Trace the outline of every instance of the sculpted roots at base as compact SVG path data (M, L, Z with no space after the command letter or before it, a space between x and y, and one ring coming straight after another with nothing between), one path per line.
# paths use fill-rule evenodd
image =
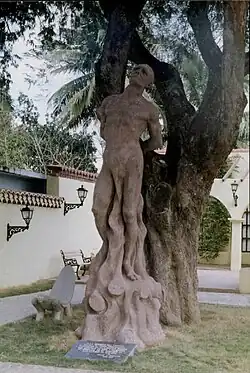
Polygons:
M93 208L96 226L103 241L102 247L93 262L90 269L90 276L86 291L86 309L87 313L81 336L85 339L128 342L135 342L141 347L156 343L163 339L163 334L159 322L159 310L162 297L161 286L152 279L147 273L143 248L146 231L142 218L143 200L141 193L143 170L143 152L159 148L162 144L158 108L142 96L144 88L154 82L154 73L148 65L139 65L132 72L129 84L122 94L113 95L105 98L97 112L98 117L101 123L101 137L107 142L103 157L103 165L95 186ZM140 137L146 129L151 137L140 145Z

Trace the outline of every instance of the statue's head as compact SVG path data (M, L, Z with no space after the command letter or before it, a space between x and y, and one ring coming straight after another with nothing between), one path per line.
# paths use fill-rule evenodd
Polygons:
M131 83L129 84L134 84L140 86L144 88L148 86L154 82L154 73L151 67L145 64L141 64L136 66L135 66L133 70L132 71L129 82Z

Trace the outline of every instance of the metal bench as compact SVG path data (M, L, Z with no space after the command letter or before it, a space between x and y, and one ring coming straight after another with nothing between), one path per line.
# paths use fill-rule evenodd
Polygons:
M91 263L93 256L92 254L90 257L85 257L82 250L76 251L68 252L61 250L60 251L61 255L65 266L70 265L74 269L77 279L80 280L80 273L78 272L83 271L81 276L84 276L87 270ZM76 259L79 258L80 260Z

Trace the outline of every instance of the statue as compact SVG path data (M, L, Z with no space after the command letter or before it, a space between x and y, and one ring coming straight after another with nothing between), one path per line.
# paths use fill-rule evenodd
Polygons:
M142 96L145 87L153 83L154 79L153 70L147 65L140 65L135 67L131 75L129 84L122 94L112 95L104 99L97 113L101 125L100 134L107 144L103 156L103 165L95 185L93 207L96 226L103 242L101 249L91 264L90 273L85 296L86 316L83 326L76 331L81 339L99 341L129 343L136 343L139 348L157 344L165 338L159 322L159 311L163 294L161 285L148 275L143 248L146 231L142 218L143 200L141 193L143 170L143 152L160 148L162 143L158 109ZM149 140L140 143L140 137L147 128L150 135Z

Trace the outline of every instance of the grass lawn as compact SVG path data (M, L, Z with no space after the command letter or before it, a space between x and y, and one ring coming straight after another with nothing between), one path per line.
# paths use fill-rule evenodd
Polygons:
M14 287L4 288L0 288L0 298L25 294L28 294L47 290L51 289L54 283L54 281L49 279L47 280L40 280L29 285L25 285Z
M77 360L67 360L64 356L75 341L74 330L82 322L83 312L80 307L74 310L74 319L55 324L48 318L39 324L30 318L23 322L5 325L0 327L0 361L7 361L31 364L51 365L65 367L72 367L86 369L97 369L101 371L105 370L128 373L240 373L250 372L250 308L233 308L210 305L201 305L202 321L201 326L185 326L178 329L166 328L166 342L159 347L153 348L137 354L124 365L119 365L103 362L96 363Z

